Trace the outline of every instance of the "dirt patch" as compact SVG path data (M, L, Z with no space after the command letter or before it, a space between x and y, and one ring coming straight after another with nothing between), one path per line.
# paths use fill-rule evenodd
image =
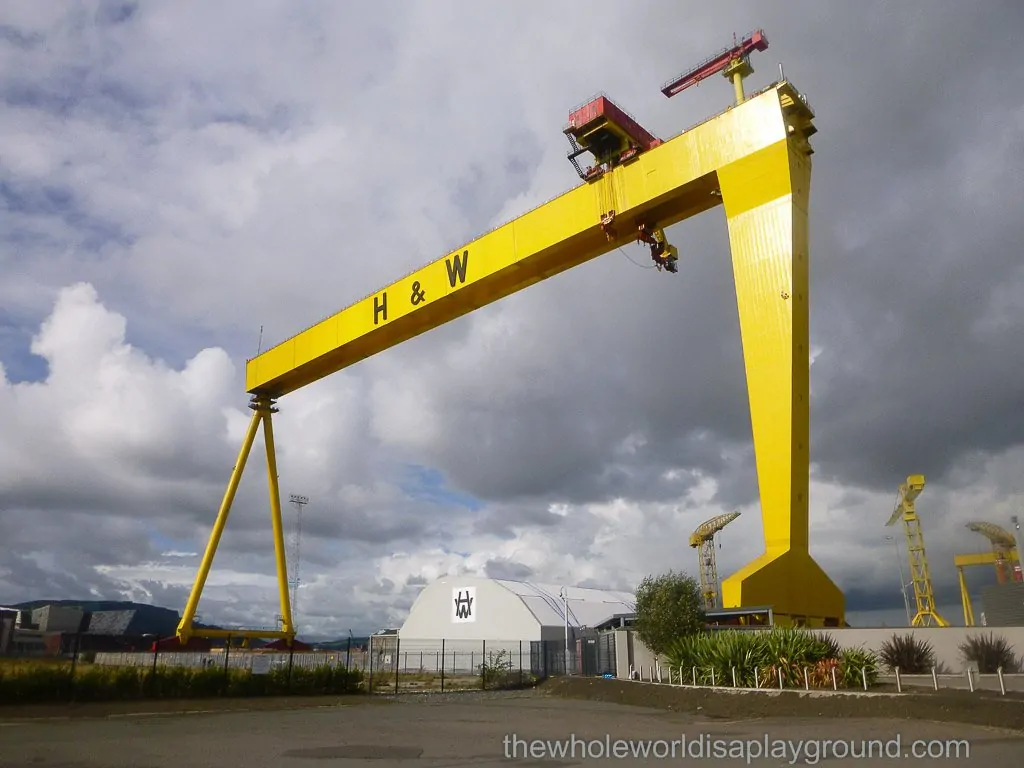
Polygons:
M914 719L988 726L1024 732L1024 700L1019 694L1011 696L965 691L913 692L893 696L871 695L808 695L800 691L786 691L738 693L594 678L551 678L538 687L542 695L573 699L580 699L684 712L711 718L734 720L763 718L800 717Z

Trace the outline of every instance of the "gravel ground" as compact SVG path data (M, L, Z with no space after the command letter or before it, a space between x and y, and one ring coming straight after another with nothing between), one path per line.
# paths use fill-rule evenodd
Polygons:
M886 695L878 693L808 695L799 691L780 691L753 693L735 693L724 690L694 689L625 681L588 678L556 678L548 681L538 689L539 695L563 698L605 702L697 714L709 718L733 720L782 717L881 718L896 720L920 720L979 725L1024 732L1024 697L964 691L942 690L935 692Z
M590 678L553 678L533 689L514 691L481 691L406 693L396 695L256 698L62 704L23 706L0 706L0 722L33 719L109 718L136 715L171 715L176 713L219 712L265 712L286 710L392 706L397 704L468 705L504 702L528 705L530 700L572 699L633 706L690 714L714 720L749 720L785 717L818 718L883 718L902 721L917 720L979 725L1024 732L1024 695L1006 695L951 690L929 691L891 695L876 693L807 695L799 691L744 693Z

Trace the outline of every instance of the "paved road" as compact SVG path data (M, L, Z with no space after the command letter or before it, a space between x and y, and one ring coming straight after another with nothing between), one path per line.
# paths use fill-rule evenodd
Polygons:
M929 741L932 751L939 754L948 740L967 740L970 754L961 746L961 758L921 760L925 765L1016 765L1024 752L1024 736L964 726L880 720L800 720L716 721L691 715L592 702L559 700L532 695L508 697L469 694L449 699L292 710L30 721L0 720L0 765L4 768L196 768L323 768L327 765L426 768L513 765L657 765L684 761L678 744L686 734L689 756L700 757L699 749L746 750L732 759L684 760L689 763L729 764L756 765L836 765L835 758L821 759L821 740L841 740L840 754L851 746L858 755L865 740L875 740L909 754L915 739ZM617 739L631 740L654 751L649 758L598 758L599 750L615 748ZM590 757L577 744L575 756L551 754L550 747L573 737L599 741L590 745ZM770 747L777 740L787 740L788 756L759 757L767 733ZM895 755L880 757L856 760L859 766L890 765ZM795 760L792 751L801 739L809 743Z

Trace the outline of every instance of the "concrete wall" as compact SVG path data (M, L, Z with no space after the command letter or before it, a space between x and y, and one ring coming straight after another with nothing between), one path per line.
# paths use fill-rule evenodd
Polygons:
M937 664L952 673L960 674L966 671L967 665L960 657L958 646L971 636L992 634L1005 638L1013 647L1018 657L1024 657L1024 627L981 628L951 627L947 628L853 628L810 630L814 632L832 635L842 647L862 647L878 651L884 642L894 635L912 633L917 637L932 644ZM635 635L634 630L617 630L616 637L617 678L628 678L630 666L634 669L643 668L646 679L650 666L658 664L659 660Z
M937 664L943 665L952 673L966 672L967 664L960 656L958 646L969 637L992 634L1005 638L1013 647L1018 657L1024 657L1024 627L948 627L946 628L849 628L826 630L811 630L830 633L843 647L865 647L878 652L884 642L896 634L901 635L911 633L916 637L931 644L935 652Z

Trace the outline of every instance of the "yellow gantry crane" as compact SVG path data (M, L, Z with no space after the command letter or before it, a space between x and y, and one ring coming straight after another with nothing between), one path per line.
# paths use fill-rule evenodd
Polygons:
M814 113L798 90L782 78L712 118L668 140L656 139L603 95L574 110L564 131L574 149L569 156L583 181L568 192L491 231L246 362L246 383L252 416L177 631L178 639L227 636L228 632L193 627L194 615L258 428L263 425L282 621L280 630L231 630L233 636L293 638L272 421L280 398L369 357L530 286L631 243L646 243L659 274L676 272L677 250L666 241L665 228L722 204L729 237L748 389L766 552L722 583L723 601L728 608L772 604L779 620L795 614L813 626L840 626L844 621L844 595L809 554L808 517L809 441L808 214ZM587 150L597 164L583 172L574 159ZM747 47L766 45L766 40L752 40Z
M992 551L987 553L954 555L954 563L957 570L964 616L965 626L975 626L973 608L966 582L964 568L986 565L995 565L997 582L1001 584L1006 583L1015 571L1015 567L1020 563L1014 535L996 524L985 522L973 522L966 525L968 529L987 538L992 546Z
M714 537L727 525L741 515L738 511L716 516L706 521L696 528L689 538L690 547L698 549L700 585L705 610L713 610L720 607L717 571L714 543Z
M948 623L937 611L924 543L920 520L916 513L915 501L925 487L925 477L921 475L911 475L899 488L894 510L885 526L891 526L901 518L908 547L911 579L913 585L917 611L912 621L912 626L931 626L948 627Z

